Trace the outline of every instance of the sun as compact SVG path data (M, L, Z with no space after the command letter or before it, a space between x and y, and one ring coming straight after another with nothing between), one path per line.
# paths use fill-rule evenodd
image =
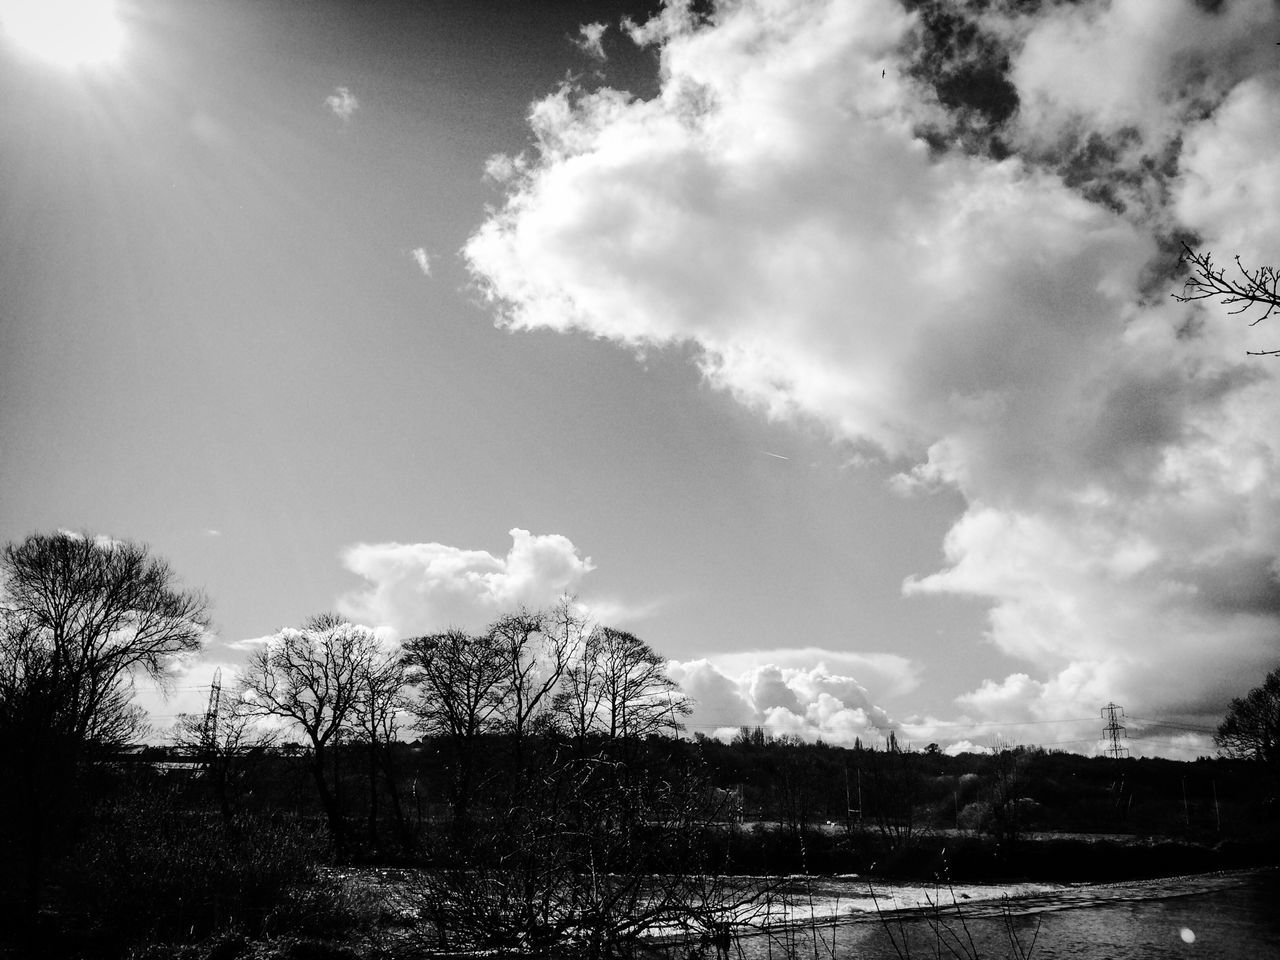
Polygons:
M12 43L33 56L63 67L75 67L109 63L117 58L123 43L124 31L113 0L0 0L0 29Z

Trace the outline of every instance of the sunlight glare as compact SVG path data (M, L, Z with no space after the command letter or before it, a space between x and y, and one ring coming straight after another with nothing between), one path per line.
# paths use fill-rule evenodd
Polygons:
M114 0L0 0L0 23L11 41L32 55L61 66L72 67L110 62L117 57L123 42L124 31L116 10Z

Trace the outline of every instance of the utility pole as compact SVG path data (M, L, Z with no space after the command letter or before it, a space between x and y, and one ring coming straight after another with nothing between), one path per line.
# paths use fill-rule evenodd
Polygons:
M1119 721L1124 720L1124 711L1122 707L1110 701L1100 712L1100 718L1106 721L1102 736L1109 742L1104 752L1108 756L1117 759L1128 757L1128 749L1120 744L1120 737L1127 737L1126 727Z

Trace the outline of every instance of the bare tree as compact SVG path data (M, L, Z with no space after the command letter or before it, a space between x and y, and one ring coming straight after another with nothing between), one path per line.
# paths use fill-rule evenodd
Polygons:
M233 819L240 788L255 758L259 757L279 739L278 732L264 729L257 725L245 702L238 697L222 695L205 714L181 713L175 721L170 737L175 746L195 753L199 757L224 821L229 822Z
M208 624L207 601L200 592L180 589L170 567L141 544L61 532L31 535L19 543L8 543L0 554L0 737L8 747L0 761L0 777L14 786L0 797L0 822L17 825L2 842L0 860L7 870L22 871L20 903L29 920L38 912L47 862L68 833L66 821L83 795L73 782L82 763L92 751L125 744L142 730L144 714L132 704L134 677L144 674L162 683L166 667L176 658L198 649Z
M864 759L868 773L864 803L864 814L872 818L881 837L891 851L896 853L908 849L919 832L919 825L916 820L916 809L921 797L922 783L919 775L907 752L899 745L895 732L890 731L883 751L869 750Z
M466 821L475 786L476 745L501 703L506 664L502 650L493 632L472 636L457 628L442 633L412 638L404 644L404 661L408 668L408 681L419 691L409 710L418 717L417 728L425 733L446 737L453 753L452 803L454 822L460 824Z
M343 849L346 837L342 813L334 790L330 786L326 769L327 750L354 721L379 651L379 642L371 629L349 623L333 614L324 614L308 619L300 629L284 628L269 638L264 647L250 657L240 687L249 712L256 716L280 718L301 731L311 747L311 771L336 847Z
M377 827L380 807L378 785L380 778L387 787L402 840L408 838L392 762L391 745L397 738L403 711L407 705L403 694L408 679L402 652L397 649L376 650L365 665L354 710L353 727L367 748L369 797L367 818L369 842L380 848L380 839Z
M452 866L415 873L409 895L418 897L420 913L434 920L433 947L460 954L482 949L491 952L604 958L638 956L647 933L680 930L726 949L729 926L750 914L767 888L734 878L732 884L723 881L721 856L709 843L708 784L699 770L683 765L667 766L591 757L572 757L560 751L530 769L527 788L520 794L518 814L482 822L472 856ZM691 949L690 955L711 955Z
M664 660L646 643L630 633L602 626L596 631L593 646L600 664L597 668L600 691L599 719L610 741L629 738L643 738L653 734L678 732L682 727L681 720L691 713L692 707L677 683L667 676Z
M149 555L146 545L61 532L34 535L17 544L7 544L0 558L0 583L3 589L3 639L0 643L0 711L8 711L20 702L42 711L40 722L74 749L93 743L112 745L125 741L136 728L141 715L130 709L132 681L139 673L163 682L166 668L176 657L198 650L209 623L206 598L199 592L179 589L167 562Z
M1230 313L1241 314L1258 307L1263 312L1249 323L1255 325L1269 318L1280 309L1280 272L1275 267L1263 266L1251 269L1244 265L1238 255L1234 259L1237 276L1228 276L1226 269L1214 264L1211 251L1199 252L1184 243L1180 262L1187 265L1191 272L1184 284L1183 293L1172 296L1181 303L1208 299L1219 300L1225 305L1235 307ZM1249 355L1279 355L1279 349L1248 351Z
M600 631L592 631L586 638L582 646L580 655L565 672L560 689L555 696L554 708L566 730L574 739L580 754L584 751L588 737L596 730L601 711L603 688L601 673L602 661L600 646L601 636Z
M502 683L500 714L512 739L514 754L513 773L517 780L523 776L523 763L526 740L542 718L549 715L556 689L574 657L581 632L574 627L578 622L573 616L568 600L550 612L532 612L525 610L499 618L488 630L501 654L505 667Z
M1280 667L1269 673L1262 684L1241 698L1231 700L1227 715L1213 738L1223 754L1229 757L1257 759L1274 773L1280 773Z

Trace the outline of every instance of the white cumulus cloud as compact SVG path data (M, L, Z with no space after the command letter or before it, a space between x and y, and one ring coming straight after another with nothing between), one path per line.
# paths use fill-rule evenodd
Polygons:
M769 415L821 420L835 436L869 442L903 467L901 489L953 488L969 506L945 540L943 569L911 578L906 592L972 595L992 604L987 641L1028 664L1024 673L985 684L962 699L964 709L996 706L1029 718L1078 715L1121 697L1150 714L1211 715L1273 666L1280 625L1279 388L1274 369L1244 356L1255 332L1219 312L1175 303L1169 237L1177 231L1274 263L1280 244L1276 48L1256 41L1280 27L1276 5L1255 0L1220 5L1132 0L1049 6L1029 15L995 7L982 22L1009 52L1007 81L1019 100L999 152L939 144L924 131L953 129L956 122L908 56L921 23L892 0L741 0L700 19L681 3L628 34L661 50L662 91L651 99L564 86L531 110L536 148L501 165L508 197L471 238L463 254L502 323L514 330L584 331L625 345L692 344L708 380ZM727 686L702 666L689 675L731 707L808 730L852 730L877 719L857 697L784 680L798 702L761 707L739 683Z
M595 567L589 557L583 557L569 539L558 534L536 535L517 527L509 531L513 544L505 556L436 543L360 543L347 548L341 556L345 568L364 579L365 585L339 598L338 611L355 621L391 629L400 636L443 630L451 626L477 630L500 615L524 606L531 608L547 607L564 594L576 592L584 576Z
M775 736L787 734L851 746L859 737L868 745L879 745L896 727L886 712L874 703L868 690L856 678L829 670L823 663L806 668L784 667L750 655L734 655L728 668L712 659L669 662L669 674L695 702L688 726L707 735L730 736L742 726L762 726Z

